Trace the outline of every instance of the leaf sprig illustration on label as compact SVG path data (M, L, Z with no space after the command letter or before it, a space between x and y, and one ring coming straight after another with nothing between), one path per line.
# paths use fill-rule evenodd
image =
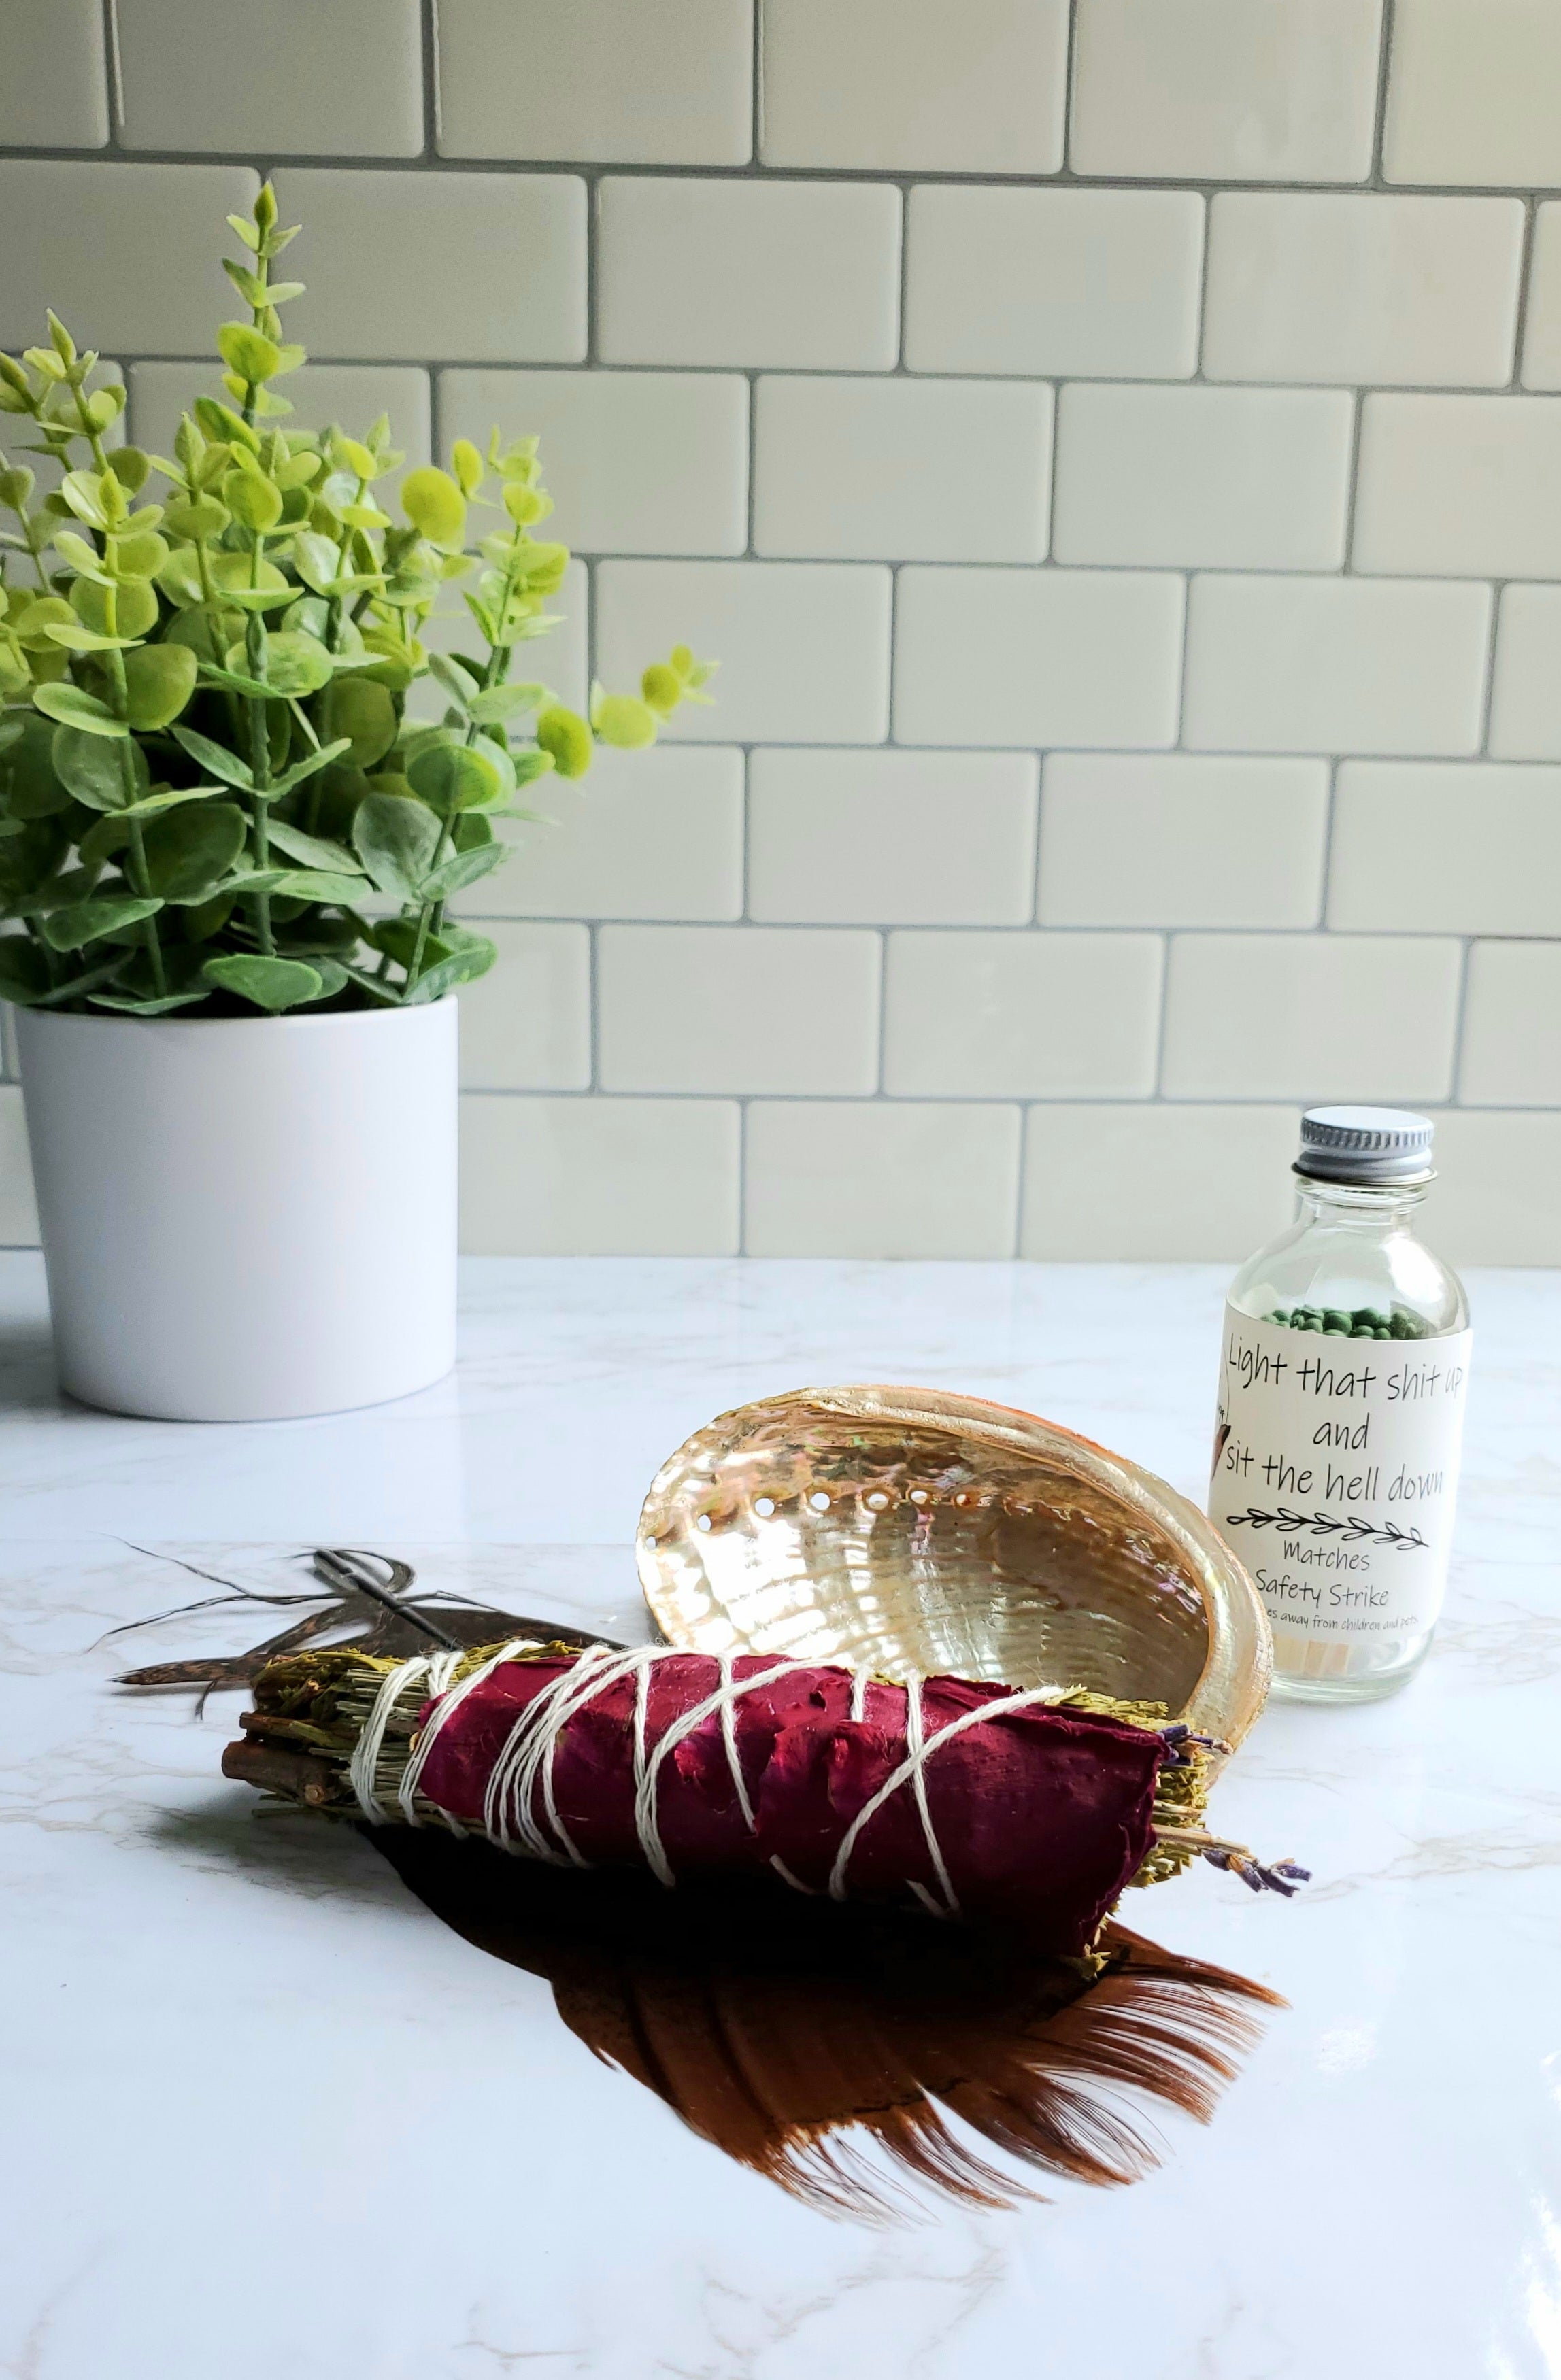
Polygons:
M1417 1528L1403 1529L1391 1521L1377 1526L1361 1515L1339 1519L1323 1512L1299 1513L1283 1507L1271 1512L1250 1505L1244 1512L1226 1514L1226 1525L1249 1525L1258 1530L1269 1527L1317 1536L1338 1536L1348 1544L1370 1542L1389 1546L1398 1550L1424 1549L1427 1542Z

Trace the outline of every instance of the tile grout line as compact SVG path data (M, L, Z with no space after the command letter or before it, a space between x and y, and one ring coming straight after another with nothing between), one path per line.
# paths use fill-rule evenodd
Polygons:
M1384 0L1379 37L1369 184L1374 189L1384 188L1383 164L1395 25L1396 0Z
M440 58L438 0L422 0L420 15L424 141L421 155L424 164L433 162L440 153L443 136L443 100Z
M1056 370L1055 367L1022 372L941 367L909 370L903 376L914 383L950 382L960 388L1099 388L1177 392L1193 389L1260 395L1350 395L1461 399L1557 401L1561 388L1531 389L1514 381L1455 382L1304 380L1295 378L1201 380L1194 377ZM854 363L823 366L764 363L645 360L606 363L558 357L335 353L312 348L309 365L322 369L390 370L563 377L591 369L607 377L669 377L707 380L772 377L792 380L860 380L887 387L899 376L893 367L865 368ZM125 342L116 359L127 368L201 366L213 362L210 348L136 350ZM1145 568L1188 566L1139 562L1128 564L1090 563L1057 566ZM1298 570L1291 564L1217 565L1272 572ZM694 549L684 551L690 558L727 558ZM983 561L980 566L1029 567L1023 564ZM1335 575L1301 565L1298 575ZM285 162L255 171L287 171ZM881 554L848 558L884 561ZM938 566L970 566L953 561Z
M1486 630L1480 702L1480 722L1476 758L1485 759L1491 759L1489 747L1493 711L1501 613L1509 579L1502 578L1489 581L1491 601ZM1513 765L1497 761L1494 765Z
M1457 991L1454 1014L1454 1023L1447 1090L1444 1096L1446 1106L1460 1108L1465 1104L1462 1096L1462 1082L1474 935L1461 936Z
M122 49L116 0L102 0L102 18L108 139L104 148L110 156L120 154L124 128L124 87ZM102 156L104 151L91 152Z
M737 1193L738 1216L737 1254L740 1257L748 1256L749 1191L749 1144L750 1111L754 1100L749 1096L739 1096L737 1100L738 1127L738 1136Z
M1319 913L1315 927L1310 930L1322 936L1329 932L1328 917L1332 893L1332 872L1335 818L1337 803L1337 781L1342 760L1335 757L1329 761L1324 809L1322 867L1319 894Z
M1353 392L1350 433L1345 491L1345 516L1342 528L1342 555L1337 575L1342 577L1375 575L1356 573L1354 565L1360 459L1364 423L1366 390L1358 389Z
M1015 1178L1014 1218L1011 1245L1013 1260L1022 1259L1024 1252L1024 1235L1030 1154L1031 1108L1028 1101L1021 1100L1018 1104L1019 1125Z
M1160 965L1158 982L1158 1007L1151 1100L1157 1103L1165 1098L1165 1072L1168 1040L1170 974L1172 946L1177 937L1175 929L1168 929L1160 934Z
M1531 193L1524 198L1524 218L1519 248L1518 276L1514 313L1512 371L1505 387L1512 395L1527 394L1522 378L1525 368L1529 303L1532 285L1534 251L1537 236L1538 203Z
M1079 40L1079 16L1082 0L1069 0L1065 38L1062 89L1063 105L1061 170L1072 179L1077 175L1073 161Z
M899 1112L922 1108L985 1109L1004 1106L1040 1111L1072 1108L1147 1112L1192 1107L1249 1111L1326 1099L1326 1090L1173 1091L1162 1097L1116 1091L1091 1093L1067 1088L1040 1093L1032 1089L891 1093L880 1099L870 1094L823 1089L738 1091L713 1089L619 1087L606 1093L539 1085L491 1087L462 1086L462 1100L540 1100L583 1103L604 1097L648 1107L665 1104L806 1106ZM1470 1109L1487 1111L1498 1107L1537 1118L1555 1117L1559 1111L1506 1100L1468 1102ZM1463 1108L1451 1095L1395 1092L1395 1100L1420 1099L1439 1111Z

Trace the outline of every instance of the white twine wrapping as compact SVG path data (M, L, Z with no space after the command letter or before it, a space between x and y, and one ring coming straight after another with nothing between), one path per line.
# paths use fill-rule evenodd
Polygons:
M494 1765L484 1794L483 1832L505 1851L556 1865L589 1866L558 1811L554 1782L555 1756L564 1730L593 1699L627 1678L635 1682L632 1724L635 1829L645 1862L665 1887L677 1884L659 1830L657 1799L660 1770L677 1746L713 1718L717 1718L736 1796L750 1833L758 1826L737 1744L735 1707L741 1696L821 1664L784 1657L739 1682L730 1653L718 1658L718 1688L669 1723L652 1751L647 1746L650 1675L657 1662L680 1657L675 1647L586 1648L518 1714ZM971 1728L1026 1708L1055 1705L1068 1690L1053 1685L1015 1693L966 1712L927 1735L921 1677L913 1675L906 1685L905 1756L859 1812L842 1840L826 1886L830 1898L845 1899L850 1860L865 1828L896 1791L910 1788L942 1900L912 1879L910 1888L934 1915L957 1917L960 1908L933 1821L926 1784L926 1764L939 1746ZM454 1688L448 1682L462 1655L457 1650L412 1658L386 1673L349 1764L348 1778L366 1819L385 1824L387 1815L374 1787L387 1724L405 1694L417 1686L423 1699L442 1697L408 1761L396 1795L401 1815L411 1825L422 1823L415 1803L429 1755L445 1725L469 1695L503 1664L537 1646L536 1639L511 1639ZM858 1670L852 1675L849 1717L854 1723L864 1719L869 1673ZM775 1856L770 1864L795 1890L811 1891ZM440 1811L445 1824L457 1835L469 1831L451 1813Z

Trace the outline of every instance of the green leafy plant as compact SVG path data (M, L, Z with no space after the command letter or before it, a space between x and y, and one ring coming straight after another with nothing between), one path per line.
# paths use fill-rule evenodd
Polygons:
M567 547L533 534L551 514L533 439L454 443L448 468L413 468L400 483L398 521L380 500L401 461L384 417L362 436L297 429L275 384L306 359L283 335L280 310L303 285L271 277L295 230L281 227L269 183L248 218L228 217L245 253L224 267L251 314L217 333L227 401L202 396L184 418L169 459L107 443L125 405L122 387L89 387L95 361L51 313L49 345L0 359L0 411L25 419L63 476L38 503L34 472L0 455L0 503L17 525L0 534L0 997L30 1005L153 1016L179 1009L229 1014L428 1002L487 971L494 945L451 917L449 905L511 856L498 821L538 817L519 798L547 774L579 778L598 742L642 748L682 702L701 702L710 669L682 646L645 671L637 695L592 690L589 721L566 708L543 682L511 676L517 651L558 624L547 609L569 562ZM422 635L446 588L461 579L472 652L430 653ZM408 689L431 674L447 704L437 725L407 718ZM469 523L485 509L494 522L469 551Z

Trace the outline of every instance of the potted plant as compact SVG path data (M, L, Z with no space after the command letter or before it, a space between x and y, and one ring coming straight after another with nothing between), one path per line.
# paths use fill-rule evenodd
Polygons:
M0 503L14 516L0 558L0 995L15 1003L61 1383L79 1399L131 1413L199 1419L283 1417L378 1401L426 1385L453 1361L457 989L493 965L493 942L452 917L450 903L509 856L496 822L535 816L522 798L545 774L582 775L597 740L641 747L709 674L683 647L646 671L637 696L592 691L589 722L514 667L518 650L546 633L568 552L534 533L550 513L533 440L455 444L448 468L416 468L400 483L398 522L381 502L382 482L401 462L384 418L361 436L297 428L276 383L305 359L283 336L279 310L301 287L273 276L289 240L267 184L226 269L250 312L217 334L227 400L199 398L165 459L109 443L125 391L88 385L94 362L51 314L49 344L0 361L0 408L29 422L60 484L35 504L32 471L0 459ZM461 580L472 651L430 655L421 633L445 588ZM438 725L408 719L407 689L432 672L448 704ZM468 552L469 517L486 505L492 523Z

